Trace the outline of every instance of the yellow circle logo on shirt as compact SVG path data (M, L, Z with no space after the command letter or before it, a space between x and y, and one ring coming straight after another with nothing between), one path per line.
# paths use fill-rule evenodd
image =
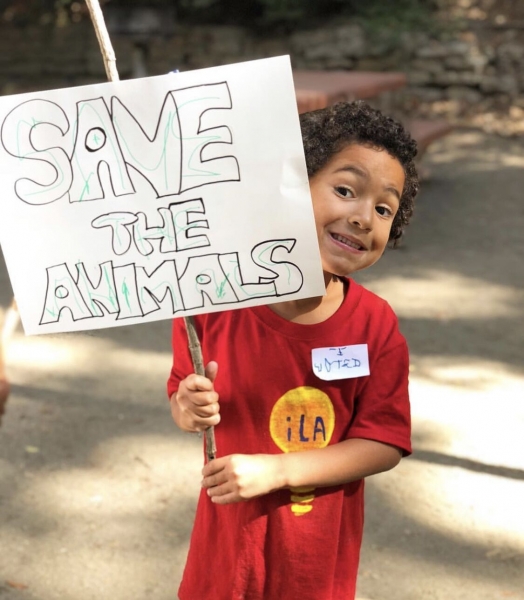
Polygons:
M275 404L271 412L269 425L271 437L280 449L285 453L318 448L322 448L328 445L334 431L335 419L334 409L330 399L323 391L307 386L302 386L286 392Z

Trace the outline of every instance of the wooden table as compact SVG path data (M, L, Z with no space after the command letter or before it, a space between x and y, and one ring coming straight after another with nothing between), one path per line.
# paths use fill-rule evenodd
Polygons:
M332 71L296 70L293 73L298 109L300 113L324 108L340 101L365 100L373 99L378 100L379 108L386 113L391 110L389 94L394 91L403 88L407 83L407 76L401 72ZM418 143L418 160L423 155L430 143L452 131L452 126L443 119L433 120L418 119L409 121L401 118L407 128Z
M300 113L326 107L339 101L376 98L384 94L404 87L408 81L405 74L401 72L334 71L295 70L293 73L298 107Z

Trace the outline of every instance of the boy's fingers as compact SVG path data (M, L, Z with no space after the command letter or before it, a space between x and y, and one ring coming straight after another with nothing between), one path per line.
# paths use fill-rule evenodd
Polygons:
M207 403L200 404L194 403L191 411L196 415L200 417L205 418L212 417L219 413L220 408L217 402L210 403L206 402Z
M218 371L218 366L217 362L213 361L210 361L205 368L205 374L208 379L213 383L215 379Z
M188 390L193 391L211 391L213 388L212 381L207 377L199 375L195 374L188 376L185 383Z
M212 406L218 403L218 394L215 392L196 392L189 397L189 406L199 407L203 407ZM218 408L215 410L218 411Z
M213 427L219 424L221 418L219 414L208 417L199 417L200 423L197 425L200 432L201 430L202 432L211 427Z
M216 474L224 469L224 465L220 459L215 459L205 464L202 470L203 477L208 477Z

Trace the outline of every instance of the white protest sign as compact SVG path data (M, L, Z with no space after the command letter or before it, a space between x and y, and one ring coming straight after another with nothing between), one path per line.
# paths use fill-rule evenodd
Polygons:
M279 57L177 74L0 98L0 240L26 334L102 328L321 295L324 289L289 58Z

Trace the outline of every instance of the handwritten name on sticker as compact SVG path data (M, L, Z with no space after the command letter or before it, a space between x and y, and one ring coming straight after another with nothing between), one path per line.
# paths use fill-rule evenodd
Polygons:
M312 364L315 375L321 379L326 381L368 376L370 373L369 365L368 348L367 344L353 345L312 349Z

